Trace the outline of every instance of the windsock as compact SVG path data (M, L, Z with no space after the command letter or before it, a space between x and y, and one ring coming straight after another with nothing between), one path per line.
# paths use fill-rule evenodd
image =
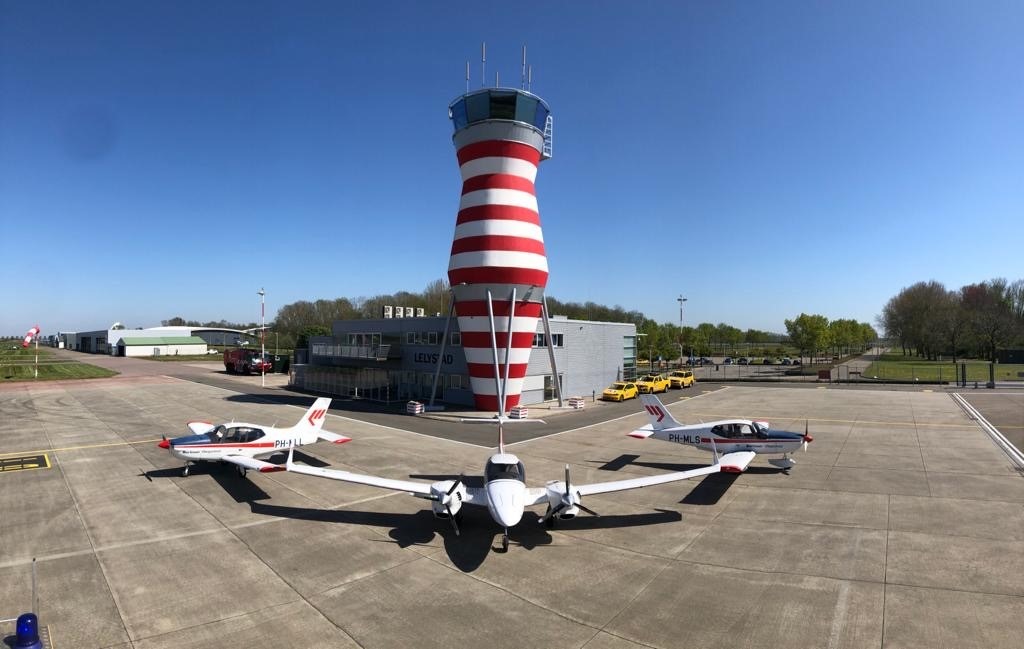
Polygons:
M31 343L33 338L39 335L40 331L41 331L38 325L36 325L27 332L22 344L23 348L27 348Z

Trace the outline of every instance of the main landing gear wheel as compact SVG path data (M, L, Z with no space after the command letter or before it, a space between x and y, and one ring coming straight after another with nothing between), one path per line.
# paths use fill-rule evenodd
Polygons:
M246 477L247 469L246 467L236 465L237 470L239 477L244 479Z
M182 472L182 476L186 478L189 477L190 471L190 467L188 463L186 463L183 468Z

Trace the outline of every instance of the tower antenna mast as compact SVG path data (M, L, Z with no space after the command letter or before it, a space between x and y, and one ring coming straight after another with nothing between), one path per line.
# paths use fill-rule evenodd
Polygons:
M527 67L526 58L527 57L526 50L526 45L524 44L522 48L522 60L521 83L521 89L526 89L526 65Z

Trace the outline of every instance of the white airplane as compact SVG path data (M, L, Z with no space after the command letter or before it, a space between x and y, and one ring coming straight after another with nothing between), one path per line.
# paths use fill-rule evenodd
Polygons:
M228 462L235 465L243 478L249 468L265 473L285 470L285 467L256 459L322 440L338 444L348 442L352 438L321 430L331 402L331 398L318 398L294 426L286 428L265 427L250 423L234 422L217 425L201 421L196 421L186 424L193 434L168 440L165 436L158 446L169 450L174 457L184 460L183 476L189 476L190 464L200 461L213 461Z
M633 437L644 439L648 437L691 446L717 453L717 448L732 451L722 457L722 472L742 473L757 454L782 454L782 458L772 458L767 461L774 466L787 470L796 464L789 454L801 448L806 451L807 444L813 440L805 427L805 434L771 430L768 422L743 419L729 419L689 425L684 425L677 421L657 397L651 394L645 394L640 397L650 420L649 424L628 434Z
M720 464L732 461L728 456L717 458L714 464L696 469L653 476L583 485L571 484L568 465L565 466L565 480L548 481L544 487L526 487L524 465L515 455L505 451L500 420L498 452L489 457L484 468L484 487L467 487L463 480L443 480L430 483L391 479L339 470L294 464L291 451L285 465L288 471L405 492L413 496L430 500L433 513L436 518L449 520L456 534L460 534L457 521L462 505L486 506L492 518L503 529L502 550L507 552L509 541L508 529L519 523L527 507L543 504L547 505L546 512L537 521L552 526L555 519L568 520L574 518L581 510L596 516L595 512L580 504L583 496L647 487L720 472Z

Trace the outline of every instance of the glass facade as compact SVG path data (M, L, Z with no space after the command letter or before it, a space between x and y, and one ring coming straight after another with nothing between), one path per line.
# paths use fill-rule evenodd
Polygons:
M450 105L449 114L456 131L460 130L473 123L489 119L512 120L529 124L543 132L549 112L547 105L540 99L524 91L511 89L487 88L462 96Z

